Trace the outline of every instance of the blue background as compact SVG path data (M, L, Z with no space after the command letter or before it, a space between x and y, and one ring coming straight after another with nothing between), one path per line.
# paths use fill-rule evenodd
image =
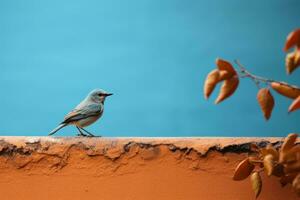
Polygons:
M272 92L277 102L270 122L265 122L256 100L257 87L249 80L242 80L240 86L234 96L219 105L213 105L217 90L209 101L203 99L203 82L208 72L215 68L214 61L217 56L231 61L237 58L251 71L256 74L300 85L300 69L290 76L286 75L284 65L285 54L282 50L286 36L291 31L300 26L300 0L254 0L250 1L232 0L187 0L133 0L129 1L119 0L102 1L98 0L54 0L50 1L30 0L25 1L21 0L8 1L2 0L0 4L0 89L1 93L0 104L0 135L45 135L61 121L66 113L76 106L93 88L102 88L115 94L106 101L104 117L87 129L92 132L106 136L283 136L290 132L297 132L300 128L300 111L287 115L287 109L291 101ZM74 135L77 130L73 127L67 127L57 135Z

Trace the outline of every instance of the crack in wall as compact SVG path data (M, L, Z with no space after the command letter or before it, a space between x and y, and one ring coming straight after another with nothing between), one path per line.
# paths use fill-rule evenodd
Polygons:
M119 152L120 156L129 152L132 146L136 145L142 149L146 149L153 148L161 146L167 146L171 152L179 151L184 153L188 155L191 151L195 151L200 156L205 156L209 153L215 151L223 154L226 153L251 153L250 145L255 144L261 148L265 147L270 143L269 141L251 142L244 143L240 144L233 144L222 147L219 145L214 145L208 148L208 150L202 153L195 149L187 146L185 147L179 147L172 143L162 143L154 144L142 142L138 142L130 141L123 145L123 151ZM40 141L32 142L33 143L26 142L24 146L19 147L4 140L0 140L0 156L12 156L18 154L28 156L32 155L32 153L37 153L41 154L50 155L49 148L56 145L56 143L49 144L43 145ZM78 142L73 144L69 144L67 151L74 147L82 150L86 152L88 156L95 156L106 155L109 150L113 149L116 145L112 145L110 148L103 148L98 149L93 145L87 145L82 142ZM277 149L283 143L279 141L272 143ZM111 156L106 156L109 158Z

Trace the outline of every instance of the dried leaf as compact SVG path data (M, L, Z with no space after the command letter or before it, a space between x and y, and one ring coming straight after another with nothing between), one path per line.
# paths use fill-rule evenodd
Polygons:
M295 178L297 174L287 174L289 175L285 175L280 178L280 182L282 187L283 187L288 184L291 184Z
M295 163L297 160L297 155L292 153L289 151L285 152L280 153L280 158L279 162L283 164L288 164Z
M294 70L300 66L300 50L295 49L295 51L287 54L286 57L285 62L286 66L286 70L287 74L291 74Z
M231 63L225 60L218 58L216 60L216 64L219 70L221 71L223 70L229 72L230 75L232 76L237 74L234 68Z
M260 148L259 151L260 155L262 159L267 155L269 154L273 155L275 161L276 159L276 162L279 158L279 152L270 144L265 148Z
M296 110L300 109L300 96L298 96L292 103L289 107L288 112L292 112Z
M251 182L253 191L254 191L256 199L259 195L260 195L262 187L262 181L260 176L258 172L253 172L255 173L252 173L251 178Z
M258 165L259 167L263 167L263 166L262 162L260 158L256 156L249 156L248 159L249 157L249 162L254 165Z
M294 31L289 34L286 41L284 49L286 51L295 46L300 47L300 29L298 29Z
M253 170L255 166L249 162L249 158L247 158L245 159L239 163L235 170L233 178L233 180L236 180L237 181L246 179L251 173Z
M259 150L258 146L256 145L258 144L252 143L250 145L250 150L253 152L258 152Z
M292 149L293 145L294 146L298 136L299 135L295 133L291 133L293 134L290 134L285 138L283 143L281 147L281 152L286 152L291 149Z
M264 169L265 169L267 175L270 176L272 175L274 169L275 163L274 156L271 154L269 154L265 156L263 161L264 165Z
M295 58L294 62L297 67L300 65L300 50L299 46L296 50L295 48Z
M272 144L268 144L266 147L266 152L267 150L268 154L272 154L274 156L274 160L277 161L278 161L279 157L279 151L278 153L277 149L274 148Z
M217 104L221 102L232 95L235 91L237 88L239 84L239 80L237 76L233 76L233 77L229 79L224 81L221 87L219 95L214 103Z
M257 95L257 99L263 113L266 120L268 120L270 118L272 111L274 107L275 102L273 97L269 89L267 88L263 88L259 90Z
M209 97L213 91L215 87L219 81L219 70L216 69L212 71L207 75L204 85L204 96L207 100Z
M282 163L288 163L295 162L297 158L296 158L295 154L292 154L288 152L295 146L295 143L297 139L298 135L296 134L289 134L285 139L280 149L279 162Z
M300 196L300 174L298 174L293 181L292 185L294 190L295 190L296 193L299 198Z
M299 173L300 171L300 161L295 162L286 164L284 171L286 174L291 173L295 173L295 172Z
M291 87L283 84L279 82L273 82L272 81L271 86L275 91L284 96L290 98L294 99L298 97L300 94L300 89Z
M268 153L269 155L269 153L266 148L261 148L260 147L259 152L261 156L261 158L264 158Z
M219 82L224 80L229 79L233 76L230 72L224 70L220 70L219 73L220 74L219 78Z
M288 154L292 154L296 155L297 159L300 153L300 145L294 145L288 152Z

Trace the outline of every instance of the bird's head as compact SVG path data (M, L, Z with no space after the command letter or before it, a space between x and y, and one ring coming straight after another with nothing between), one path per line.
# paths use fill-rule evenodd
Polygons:
M109 93L101 89L96 89L92 91L91 91L88 96L88 98L96 103L104 103L106 97L109 96L114 95L111 93Z

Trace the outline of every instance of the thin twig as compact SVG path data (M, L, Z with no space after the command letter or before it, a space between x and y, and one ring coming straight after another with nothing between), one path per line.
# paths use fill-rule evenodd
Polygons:
M259 89L260 87L260 83L264 83L269 85L270 83L275 82L295 89L300 90L300 88L297 86L288 84L288 83L280 81L278 81L271 79L266 78L255 75L251 73L247 70L246 69L238 60L234 60L234 61L238 66L240 69L240 74L242 74L238 77L244 78L248 78L252 79Z

